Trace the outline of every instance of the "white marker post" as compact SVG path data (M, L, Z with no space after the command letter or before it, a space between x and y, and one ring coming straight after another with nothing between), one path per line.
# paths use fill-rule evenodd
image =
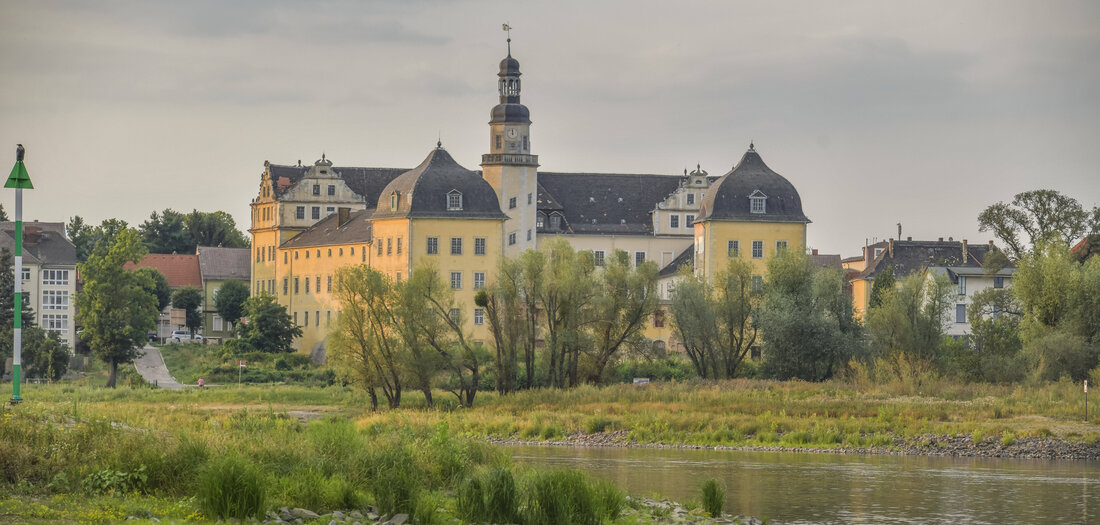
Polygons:
M1084 384L1085 406L1085 421L1087 424L1088 420L1087 400L1088 384L1088 380L1086 379L1083 384Z

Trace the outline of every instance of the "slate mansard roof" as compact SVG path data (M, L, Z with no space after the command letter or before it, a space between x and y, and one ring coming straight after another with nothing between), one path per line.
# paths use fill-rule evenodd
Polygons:
M963 256L962 243L958 241L907 241L891 241L894 243L892 256L887 242L877 243L869 248L883 248L882 252L855 279L873 279L888 267L892 267L895 277L899 279L919 271L932 267L945 267L949 269L953 282L956 274L965 269L980 270L984 269L986 257L998 249L990 244L967 245L965 260ZM1008 264L1009 274L1014 269L1014 265Z
M377 207L372 218L377 219L397 217L420 218L461 218L504 219L508 218L502 211L494 189L478 173L462 168L441 145L431 151L419 166L402 174L389 183L377 198ZM461 195L461 209L449 209L449 195L455 192ZM391 197L395 191L399 197L396 210L392 208Z
M665 199L679 188L684 177L676 175L538 172L539 211L561 211L565 216L567 232L577 234L652 234L651 212Z
M811 222L803 213L800 196L794 186L785 178L769 168L751 144L749 149L735 167L716 182L707 192L703 199L700 220L750 221L807 223ZM749 197L759 191L766 196L765 213L751 213Z
M365 199L367 203L375 203L383 188L408 169L398 168L344 167L331 167L332 171L346 183L350 189ZM294 187L303 177L309 168L308 166L298 166L278 165L269 163L268 168L272 179L275 198L281 197L290 188Z

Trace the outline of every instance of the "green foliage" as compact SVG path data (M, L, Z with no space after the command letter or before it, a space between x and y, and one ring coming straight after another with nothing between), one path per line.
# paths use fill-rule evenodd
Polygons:
M757 327L755 319L758 314L761 297L759 290L754 288L751 263L737 258L730 258L725 269L717 274L711 284L687 270L681 270L680 279L672 295L670 308L672 326L685 348L685 352L699 377L710 379L728 379L740 375L742 364L757 340Z
M763 338L764 374L781 379L796 378L813 381L827 380L854 355L860 342L859 326L854 319L851 300L843 291L843 275L837 270L816 268L805 253L794 250L784 250L768 261L768 278L759 323Z
M866 326L870 336L873 363L880 368L884 367L897 378L908 377L922 377L927 373L934 370L936 359L940 357L948 309L951 303L952 283L943 275L934 275L924 272L916 272L907 277L896 290L884 294L882 303L878 307L868 310Z
M202 292L197 288L189 286L184 286L177 289L172 295L172 304L173 308L181 309L185 311L185 324L193 336L201 326L202 322L202 317L200 309L202 304Z
M158 311L162 311L170 305L172 301L172 291L166 278L158 269L151 267L141 267L133 271L145 277L147 284L152 286L146 290L156 296L158 305Z
M194 246L185 228L185 218L183 214L170 209L166 209L160 213L153 211L149 219L143 222L138 228L142 241L150 253L166 254L177 253L194 253Z
M193 246L203 246L233 248L241 248L248 247L250 243L247 236L236 227L235 221L229 213L223 211L205 212L194 210L185 217L186 228ZM194 253L193 249L190 253Z
M456 512L461 519L470 523L477 523L487 521L486 517L487 513L486 508L484 491L482 487L481 480L475 476L469 478L459 486L456 496L455 504Z
M59 380L68 370L70 354L69 349L61 340L57 332L47 331L36 325L22 330L22 358L26 372L24 377L40 377L55 381ZM5 337L11 334L11 329L6 327L0 333L0 337ZM9 337L6 345L12 345Z
M144 491L148 480L148 476L145 465L141 465L135 470L128 472L108 469L97 471L86 477L81 482L81 488L88 494L125 494Z
M950 364L947 371L963 379L972 381L1013 382L1025 378L1029 365L1023 353L1020 332L1020 309L1010 289L989 288L974 294L967 313L971 326L971 335L967 344L953 344L944 347L946 361Z
M716 479L706 479L702 485L702 500L703 508L711 517L721 517L725 498L725 490Z
M122 266L127 262L138 262L146 253L135 231L127 229L118 233L113 244L99 241L86 262L78 266L84 280L84 289L76 297L77 314L76 322L84 326L83 338L97 357L110 364L111 370L107 386L114 387L118 364L132 362L146 342L147 332L153 330L159 313L156 297L148 291L154 287L147 275L125 270Z
M643 377L648 378L652 381L684 381L697 378L697 372L691 363L678 356L669 356L661 359L644 360L640 359L622 360L617 363L609 379L608 383L632 383L634 378ZM741 367L742 371L746 368L744 363Z
M1095 346L1091 345L1081 336L1061 331L1052 331L1044 335L1031 337L1024 349L1034 364L1034 377L1039 380L1056 381L1063 377L1068 377L1074 381L1079 382L1089 377L1090 370L1096 366L1097 358Z
M1100 345L1100 258L1094 257L1078 263L1063 243L1042 244L1017 262L1018 269L1014 276L1013 291L1023 310L1023 316L1020 326L1025 352L1033 362L1035 378L1056 379L1062 375L1067 375L1075 380L1081 380L1096 366Z
M245 303L244 312L247 321L238 324L237 329L240 340L239 345L253 350L270 353L289 353L294 351L292 344L295 337L300 337L302 333L302 328L293 324L292 320L285 307L277 302L274 296L262 291L260 294L249 298Z
M892 265L888 266L876 276L873 282L868 307L873 308L878 307L882 303L884 295L895 290L897 284Z
M139 228L142 240L150 253L195 253L197 246L205 246L235 248L241 248L249 246L248 238L236 228L235 222L231 215L223 211L209 212L202 212L195 210L187 214L168 209L159 213L155 211L149 217Z
M1090 215L1077 200L1053 190L1035 190L1017 194L1011 203L998 202L984 209L978 217L980 231L991 231L1004 243L1011 258L1018 259L1029 253L1031 248L1049 242L1070 243L1081 237L1084 233L1097 230L1096 217L1100 217L1100 210L1095 208ZM1021 231L1027 236L1024 240L1020 238Z
M217 291L214 300L216 309L220 317L232 325L236 325L240 319L244 312L244 305L250 295L249 285L239 280L228 280Z
M371 482L371 490L375 497L375 501L381 512L388 514L405 513L414 514L416 500L421 487L421 476L423 471L415 461L412 453L404 445L395 444L378 449L367 462L367 474Z
M518 521L518 498L516 484L512 472L502 467L495 467L485 472L483 485L485 496L485 520L491 523L513 523Z
M594 279L598 292L593 302L591 327L594 343L591 352L593 364L589 379L595 383L603 382L607 367L624 347L641 344L644 339L642 334L649 320L658 309L657 280L659 268L652 260L639 265L634 265L628 253L622 250L615 250L605 265L604 271L597 274Z
M524 484L524 522L528 525L547 525L570 524L593 525L617 518L625 504L625 496L613 486L600 482L594 482L579 471L552 470L529 472Z
M201 474L198 483L198 494L201 507L206 515L212 517L244 519L251 517L261 518L265 510L266 496L266 487L262 476L258 470L247 458L235 454L231 454L211 461Z
M115 243L115 239L119 233L130 228L126 222L116 219L106 219L98 226L90 226L79 216L70 217L69 222L66 226L66 234L75 247L78 262L85 262L96 247L101 243L108 247Z

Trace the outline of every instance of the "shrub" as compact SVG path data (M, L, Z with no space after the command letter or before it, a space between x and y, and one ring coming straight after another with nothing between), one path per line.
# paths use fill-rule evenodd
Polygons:
M1001 438L1001 444L1004 446L1010 446L1015 444L1017 440L1015 434L1008 432L1004 432Z
M708 479L702 483L702 505L704 510L713 517L721 517L725 496L723 487L714 479Z
M220 517L226 519L232 518L243 519L250 517L261 517L265 509L266 492L261 475L247 459L237 455L230 455L210 462L199 478L198 496L203 513L212 518Z
M619 518L626 503L626 499L624 493L613 483L603 480L593 481L592 486L596 500L599 506L601 517L607 520L615 520Z

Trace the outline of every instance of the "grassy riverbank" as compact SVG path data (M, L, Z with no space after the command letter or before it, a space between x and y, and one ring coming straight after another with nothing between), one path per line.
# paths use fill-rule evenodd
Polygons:
M555 441L571 434L625 431L630 441L641 443L683 444L716 446L857 447L891 445L894 436L911 437L926 435L954 436L969 435L980 441L990 436L1007 441L1024 437L1049 437L1092 444L1100 442L1100 426L1084 423L1084 400L1079 386L1064 382L1029 388L1018 386L930 384L913 393L901 386L856 386L845 383L814 383L739 380L708 384L652 384L640 387L630 385L522 392L508 396L482 395L476 408L462 411L385 411L361 416L361 424L407 425L413 429L446 420L455 431L472 436Z
M945 436L1005 444L1044 436L1092 448L1100 447L1100 427L1083 422L1084 400L1076 384L1056 383L1032 387L932 383L920 387L756 381L744 380L706 384L678 383L522 392L506 396L481 392L474 409L460 409L449 394L437 392L437 408L428 411L418 393L406 392L403 409L370 413L367 395L347 387L231 386L167 391L144 387L104 389L85 379L74 384L26 385L23 404L5 408L0 427L0 490L14 495L0 502L0 520L106 522L133 516L185 521L209 519L214 513L203 490L225 485L254 487L263 508L300 507L320 512L376 505L383 512L408 511L426 524L468 515L471 501L490 498L484 490L506 471L516 486L516 508L529 509L544 487L571 486L607 520L618 523L645 521L636 514L613 520L617 490L585 479L549 479L548 474L514 470L505 456L481 438L561 441L580 433L619 436L636 443L804 448L859 448L893 446L897 437Z

